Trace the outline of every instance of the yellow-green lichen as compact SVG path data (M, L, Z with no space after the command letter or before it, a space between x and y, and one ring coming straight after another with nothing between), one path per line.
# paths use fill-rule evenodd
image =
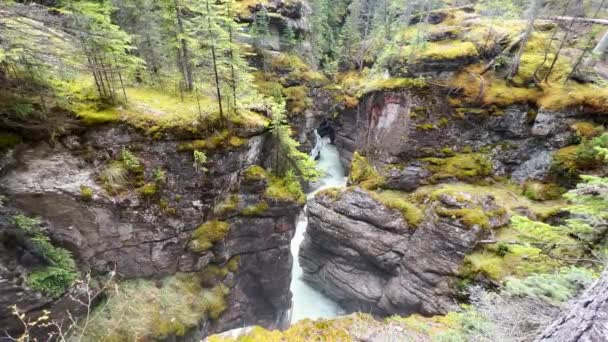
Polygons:
M85 201L91 201L93 197L93 191L90 187L83 185L81 185L80 188L80 192L81 198Z

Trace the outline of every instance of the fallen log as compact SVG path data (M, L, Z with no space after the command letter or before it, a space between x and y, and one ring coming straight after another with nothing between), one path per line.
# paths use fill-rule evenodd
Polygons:
M569 305L566 309L540 336L536 338L535 342L565 342L594 341L606 341L608 338L608 272L604 272L600 278L578 298Z

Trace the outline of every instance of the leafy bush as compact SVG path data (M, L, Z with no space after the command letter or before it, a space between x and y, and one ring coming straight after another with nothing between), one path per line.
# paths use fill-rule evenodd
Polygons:
M153 175L154 181L158 184L165 184L167 180L167 172L163 169L159 167L153 170Z
M28 276L28 284L34 289L52 297L57 297L64 293L74 282L79 276L77 271L75 262L70 252L66 249L54 246L49 238L42 233L39 220L21 215L15 215L12 220L16 227L25 232L27 237L33 246L34 252L43 257L51 265L38 268L31 272Z
M123 147L121 154L121 160L128 171L136 171L140 170L141 166L141 163L137 157L131 152L127 149Z
M193 152L194 162L194 166L197 171L206 172L207 168L204 166L207 162L207 157L205 153L201 151L195 150Z

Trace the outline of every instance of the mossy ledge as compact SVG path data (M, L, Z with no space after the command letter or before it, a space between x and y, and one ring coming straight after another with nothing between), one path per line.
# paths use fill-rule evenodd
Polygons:
M228 234L230 230L230 224L224 221L213 220L200 225L192 234L192 238L189 244L189 249L194 252L203 252L209 250L213 245L215 243L224 239Z

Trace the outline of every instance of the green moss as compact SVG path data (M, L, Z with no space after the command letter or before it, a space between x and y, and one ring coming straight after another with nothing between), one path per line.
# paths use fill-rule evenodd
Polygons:
M225 198L219 203L215 206L214 210L214 214L219 215L224 215L224 214L236 211L239 203L239 199L238 195L232 194Z
M419 130L424 131L428 131L432 130L436 128L434 124L430 123L423 123L425 124L420 124L416 125L416 129Z
M305 86L294 86L292 87L284 88L283 93L287 101L286 106L287 112L290 114L302 114L308 108L312 105L312 100L308 96L308 88Z
M419 88L423 88L428 86L424 78L418 77L420 78L396 78L376 79L369 81L367 81L365 86L357 96L360 97L366 94L377 91L395 90L406 89Z
M93 197L93 190L89 187L82 185L80 187L80 192L81 198L85 201L91 201Z
M369 162L367 158L359 153L360 152L355 152L353 155L348 179L350 184L358 185L363 188L372 190L377 188L381 186L385 181L384 179Z
M253 165L249 167L244 171L244 176L247 181L260 181L265 180L269 177L265 169L258 165Z
M243 209L241 213L246 216L258 216L262 214L267 210L268 210L268 204L264 201L262 201L257 204L248 206Z
M441 207L437 207L434 211L441 216L448 217L458 220L468 227L472 227L477 226L486 229L489 227L489 218L484 211L480 208L471 208L449 209Z
M342 188L335 187L331 187L318 191L316 195L317 196L325 196L333 200L334 201L338 200L342 194L343 193Z
M224 239L228 234L230 230L230 226L227 222L215 220L211 220L201 225L192 233L192 238L189 244L189 248L194 252L203 252L211 248L213 244Z
M87 107L77 111L77 115L85 124L90 125L97 125L111 123L120 121L121 116L119 111L115 108L111 108L103 109L99 110L93 107Z
M21 142L21 137L17 135L10 133L6 133L0 132L0 150L12 148L13 147Z
M388 207L399 211L411 227L417 227L421 223L424 218L424 213L418 206L407 199L407 194L396 191L385 190L387 191L374 192L370 192L374 198Z
M577 135L581 139L591 139L597 136L603 132L603 126L597 126L590 122L582 121L573 123L570 127Z
M565 191L565 189L555 184L549 184L533 181L527 181L523 187L523 194L530 199L538 201L542 201L558 199Z
M215 134L208 138L204 139L192 140L192 141L180 143L177 148L178 151L185 151L206 150L210 151L217 150L230 150L240 148L247 143L246 139L236 136L229 130L224 130Z
M490 160L486 155L479 153L469 153L467 154L458 154L454 156L446 158L426 158L422 160L429 163L427 169L433 173L433 180L437 181L448 178L454 178L462 180L467 180L484 177L491 175L493 166Z
M283 177L271 176L264 195L271 200L287 202L295 202L301 204L305 204L306 198L296 177L288 175Z
M155 183L148 183L138 188L137 189L138 194L142 197L150 197L154 196L157 192L157 187Z
M454 59L468 57L473 57L478 56L478 52L476 46L471 42L455 40L445 41L429 43L425 49L420 54L419 58L438 60Z

